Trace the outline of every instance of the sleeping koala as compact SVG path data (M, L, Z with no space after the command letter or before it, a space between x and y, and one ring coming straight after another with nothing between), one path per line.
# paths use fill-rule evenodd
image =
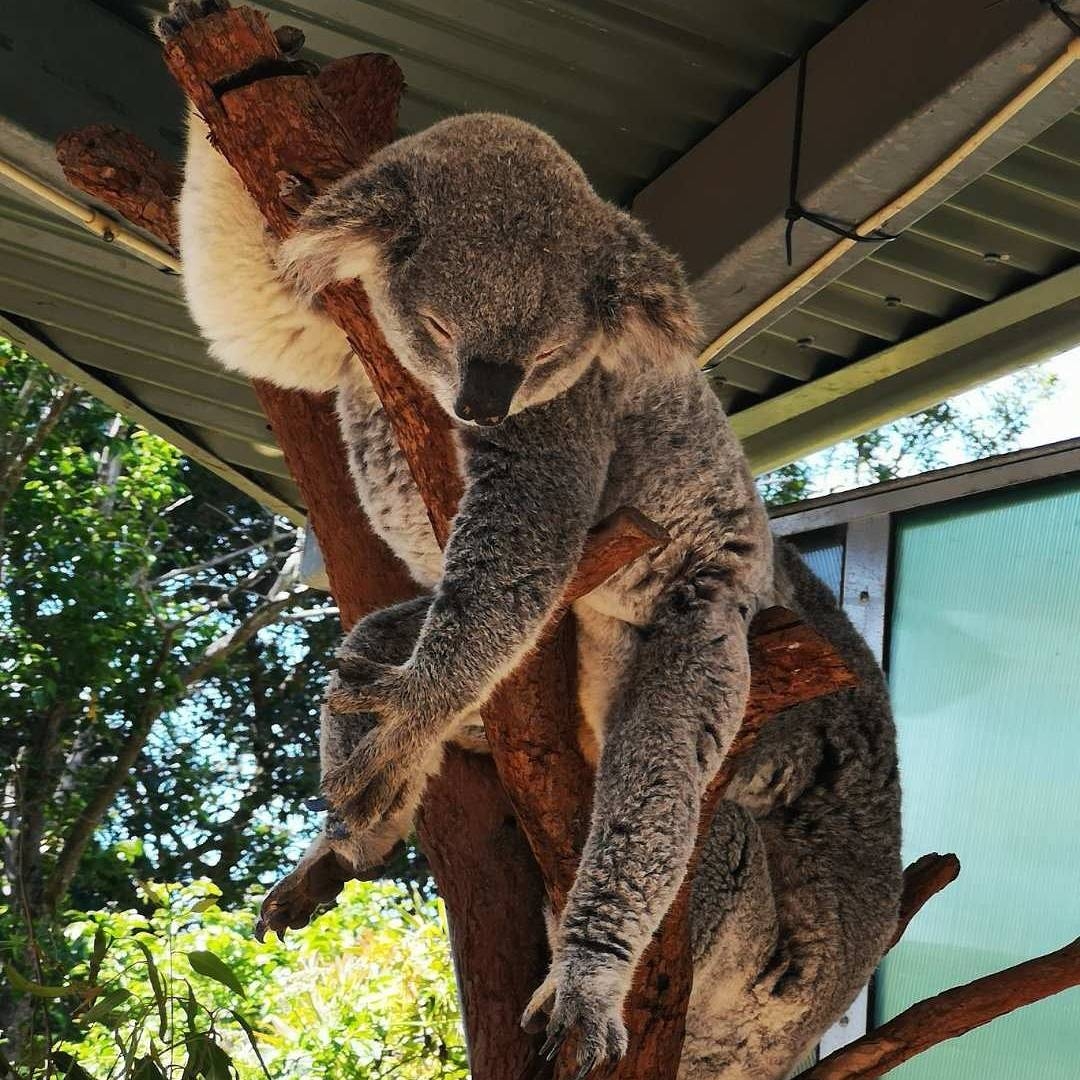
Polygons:
M574 886L553 936L551 971L526 1011L527 1022L548 1014L549 1053L574 1029L582 1074L627 1049L621 1009L635 966L685 876L695 840L701 799L741 720L748 690L747 627L759 606L783 602L828 636L862 680L858 688L790 710L772 724L746 758L715 817L691 887L695 977L681 1077L779 1079L850 1002L879 959L895 927L900 884L899 797L893 729L881 673L833 599L789 548L774 546L749 470L715 396L693 365L699 331L681 268L629 216L597 198L577 164L543 132L507 116L473 115L453 118L392 145L314 201L291 239L277 250L238 181L193 120L180 218L187 299L217 358L235 369L289 386L336 390L356 488L374 526L432 594L365 618L346 638L323 716L324 791L336 818L295 874L308 873L328 851L357 871L380 860L408 830L427 776L439 767L442 746L534 645L580 559L590 527L620 506L633 506L669 531L668 547L635 561L577 604L581 708L601 747L590 831ZM440 553L386 418L341 335L312 301L327 283L361 277L376 319L401 362L429 389L453 421L466 489L445 553ZM270 929L302 923L288 878L269 897L263 914ZM219 3L173 3L164 36Z

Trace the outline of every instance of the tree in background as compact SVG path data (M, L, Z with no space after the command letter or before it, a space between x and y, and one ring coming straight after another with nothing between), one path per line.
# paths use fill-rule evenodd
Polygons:
M7 908L6 931L23 926L22 952L36 966L43 955L32 946L67 901L86 906L135 902L134 878L210 878L230 902L281 864L284 846L310 827L300 805L317 787L317 704L338 630L335 610L298 580L300 532L182 456L175 448L120 417L8 343L0 343L0 525L3 537L0 609L0 900Z
M1027 429L1033 406L1053 394L1057 376L1035 366L842 443L761 476L758 482L763 496L770 505L780 505L978 459L1015 449L1018 437Z

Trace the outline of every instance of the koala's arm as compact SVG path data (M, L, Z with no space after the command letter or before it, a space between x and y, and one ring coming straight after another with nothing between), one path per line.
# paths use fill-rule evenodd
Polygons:
M585 378L582 385L545 406L515 415L496 428L468 433L466 490L446 548L444 571L411 658L399 671L398 711L417 732L436 737L457 715L482 703L500 679L509 673L533 644L559 600L582 554L589 529L596 520L611 446L611 421L591 406L598 379ZM340 654L339 675L347 681L353 671L348 641ZM379 712L377 700L361 703Z
M561 400L534 416L524 413L507 427L475 439L469 456L468 485L446 549L444 573L410 663L424 682L445 697L440 711L454 713L485 699L499 680L511 671L536 640L560 598L581 557L589 529L596 520L610 450L604 426L598 432Z
M625 1051L626 1032L620 1014L636 965L684 881L696 840L703 794L722 761L744 711L749 687L746 617L723 584L719 589L691 574L671 588L660 603L653 622L644 630L631 673L611 707L597 774L590 830L554 943L551 971L525 1011L528 1026L543 1007L550 1009L549 1036L558 1042L572 1029L578 1029L580 1063L618 1057Z

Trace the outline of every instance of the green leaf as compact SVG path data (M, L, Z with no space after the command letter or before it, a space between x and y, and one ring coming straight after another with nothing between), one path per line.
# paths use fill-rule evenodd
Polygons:
M207 1076L207 1070L209 1066L209 1041L205 1034L197 1033L186 1038L187 1061L180 1080L193 1080L200 1075Z
M233 1080L232 1059L214 1040L207 1039L206 1044L207 1066L205 1072L206 1080Z
M205 950L196 950L188 953L188 959L194 971L204 976L212 979L227 987L242 996L246 996L244 989L238 978L232 970L226 963L213 953Z
M136 938L133 943L142 951L147 964L148 976L157 1006L159 1017L159 1037L164 1040L167 1034L168 1026L168 1019L166 997L160 975L150 950L146 943Z
M195 1032L198 1013L198 1004L191 984L185 980L187 988L187 994L183 1006L187 1021L189 1034Z
M10 964L4 964L5 973L13 989L21 993L27 993L39 997L52 998L73 995L78 993L78 989L71 986L38 984L26 978Z
M267 1080L273 1080L269 1072L261 1053L257 1040L255 1031L249 1021L240 1013L234 1009L229 1009L231 1014L244 1031L261 1068Z
M65 1052L61 1051L53 1054L53 1060L63 1071L60 1075L66 1080L94 1080L93 1076L82 1067L75 1059Z
M131 1080L165 1080L164 1074L156 1062L149 1056L143 1056L135 1062L135 1066L131 1076Z
M104 1022L114 1015L117 1008L132 996L130 992L122 987L108 992L95 1001L93 1005L80 1015L79 1019L88 1022Z

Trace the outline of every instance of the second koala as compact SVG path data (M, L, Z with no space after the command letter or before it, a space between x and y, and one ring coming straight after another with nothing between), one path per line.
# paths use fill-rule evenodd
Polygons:
M347 637L324 719L324 791L347 829L319 841L358 869L376 862L408 830L427 775L439 766L441 746L533 645L578 563L590 527L620 505L632 505L667 529L673 540L663 552L637 560L578 604L581 700L601 748L590 833L574 888L554 936L552 970L527 1010L530 1021L544 1010L555 1042L575 1028L583 1072L627 1049L621 1009L635 965L682 882L694 843L701 798L741 720L748 688L747 627L759 605L785 602L832 640L862 680L859 687L788 712L768 728L721 804L692 887L695 981L681 1075L687 1080L779 1079L852 1000L894 932L900 886L898 788L893 730L880 671L830 596L787 548L774 553L764 509L719 403L693 365L698 329L680 266L627 215L597 198L577 165L543 132L505 116L473 115L448 120L390 146L314 202L284 250L275 250L239 182L193 124L180 217L187 294L196 319L224 364L284 385L336 390L354 478L372 523L432 595L364 619ZM424 510L384 416L340 333L308 301L329 281L360 276L377 321L398 356L453 418L467 488L444 557L435 546Z

